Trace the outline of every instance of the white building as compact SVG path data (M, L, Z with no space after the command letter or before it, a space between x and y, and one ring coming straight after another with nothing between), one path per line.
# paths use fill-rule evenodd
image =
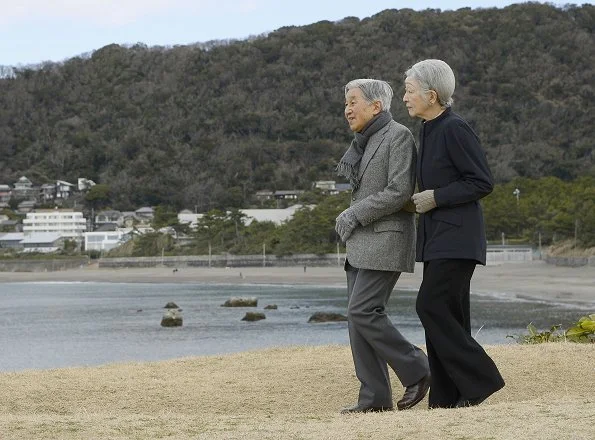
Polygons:
M272 222L276 225L280 225L291 219L297 210L304 206L297 204L284 209L240 209L239 211L246 216L244 223L247 227L252 221L265 222Z
M193 213L192 211L188 210L182 210L177 214L178 222L181 224L188 224L191 229L196 229L197 227L198 221L202 218L204 214Z
M23 252L27 252L48 253L55 252L63 248L64 242L64 237L62 237L57 233L33 233L25 237L20 243L23 248Z
M35 233L56 233L66 239L74 239L78 241L82 241L84 232L86 231L86 220L81 212L76 212L71 209L38 209L33 212L29 212L23 222L23 231L26 236Z
M126 230L106 231L97 231L84 233L85 245L85 250L90 251L94 250L99 251L107 251L119 246L127 241L131 238L131 228Z

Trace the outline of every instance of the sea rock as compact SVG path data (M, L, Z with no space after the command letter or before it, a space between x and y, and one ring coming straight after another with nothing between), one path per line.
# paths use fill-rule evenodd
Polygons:
M316 312L309 318L308 322L311 323L332 322L336 322L347 321L347 317L343 315L338 313L324 312Z
M163 314L161 322L161 326L166 327L175 327L183 325L183 319L182 315L178 310L174 309L169 309Z
M177 309L180 307L174 302L168 302L164 307L164 308L169 309Z
M266 310L277 310L278 308L279 307L275 304L271 304L266 306L263 308Z
M261 312L246 312L245 316L242 319L242 321L247 321L249 322L258 321L266 318L265 314Z
M258 301L256 297L233 297L223 303L222 306L225 307L256 307Z

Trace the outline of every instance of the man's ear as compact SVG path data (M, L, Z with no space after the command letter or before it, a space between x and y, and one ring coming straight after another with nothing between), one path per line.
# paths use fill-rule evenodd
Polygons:
M382 111L382 106L381 102L377 100L378 101L374 101L373 106L373 114L376 115Z

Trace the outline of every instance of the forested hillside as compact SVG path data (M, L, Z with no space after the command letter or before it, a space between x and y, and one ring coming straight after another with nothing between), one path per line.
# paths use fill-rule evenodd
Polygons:
M145 205L169 204L177 208L196 207L200 210L247 206L250 196L259 189L307 189L314 180L335 179L334 166L351 137L343 117L343 84L356 77L386 78L394 86L393 116L417 133L418 123L408 118L401 101L403 72L416 61L429 57L445 59L453 68L458 79L454 109L468 119L481 136L497 181L506 182L513 178L553 176L566 180L582 175L595 175L594 139L595 5L571 6L562 9L547 5L529 3L496 9L446 11L387 10L365 20L349 17L335 23L325 21L302 27L286 27L259 38L227 44L178 46L172 48L110 45L87 55L31 68L16 68L14 77L0 79L0 183L11 183L24 174L38 184L58 179L74 181L81 176L110 186L113 208L125 209Z

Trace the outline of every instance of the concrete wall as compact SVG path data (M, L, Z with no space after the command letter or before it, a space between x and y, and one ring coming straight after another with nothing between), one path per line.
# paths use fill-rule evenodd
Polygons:
M546 255L544 260L549 264L560 266L576 267L585 266L595 266L595 257L558 257Z
M273 255L268 255L264 259L262 255L216 255L211 257L205 256L149 257L125 258L103 258L99 260L99 268L146 267L157 267L162 266L173 267L263 267L314 266L340 266L344 264L345 258L345 254L325 254L321 255L311 254L299 254L295 255L279 257Z
M509 246L502 246L496 245L494 246L488 246L486 258L487 263L504 262L524 262L533 260L533 250L531 247Z
M0 260L0 272L47 272L78 268L87 266L89 263L88 257L80 257L82 258L42 260Z

